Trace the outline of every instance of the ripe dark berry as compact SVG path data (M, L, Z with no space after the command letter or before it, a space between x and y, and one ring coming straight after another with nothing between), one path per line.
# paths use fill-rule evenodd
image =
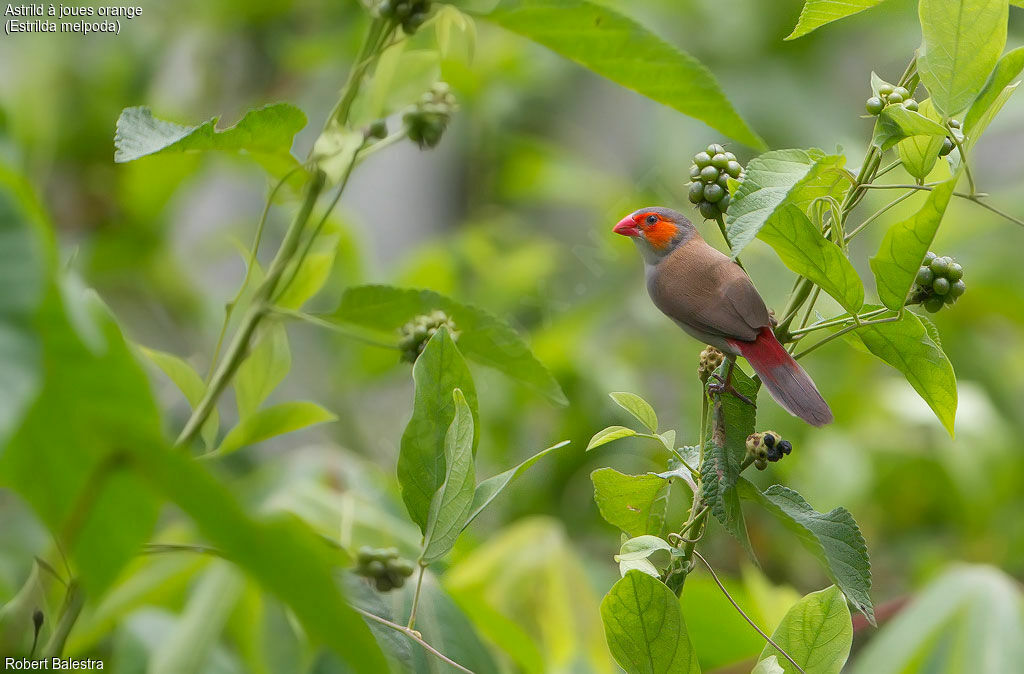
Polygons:
M923 305L926 310L931 313L935 313L941 309L944 303L942 298L937 296L933 296L924 301Z
M702 168L701 173L701 178L704 182L711 183L716 182L719 176L719 171L713 166L709 165Z
M963 295L966 289L965 281L959 280L951 284L949 291L949 296L954 298L958 298Z
M739 178L742 172L742 166L738 162L734 160L730 160L727 165L726 172L733 178Z
M704 188L704 200L714 203L721 201L725 194L725 190L721 186L716 183L708 185Z
M960 280L963 276L963 269L961 265L955 262L950 265L946 275L946 278L952 283Z
M764 445L771 449L775 446L777 439L776 435L770 432L766 432L763 437L763 441Z
M935 279L935 273L927 266L922 266L919 271L915 280L918 285L922 287L929 287Z
M699 168L703 169L711 164L711 155L706 152L699 152L694 156L693 161Z
M690 184L688 197L691 203L698 204L704 199L705 188L703 182L694 182Z
M872 115L878 115L884 109L885 105L883 101L878 97L870 97L866 102L865 107L867 112Z
M789 455L792 450L792 444L787 440L783 440L778 444L777 449L784 455Z
M947 137L943 140L943 143L938 156L945 156L951 153L955 146L955 145L951 138Z
M889 94L893 93L894 89L893 85L886 83L882 83L878 88L879 94L883 96L889 95Z
M932 287L933 291L938 295L946 295L950 291L951 287L949 280L944 277L940 277L933 280Z
M723 146L719 144L712 144L707 147L707 151L712 157L716 154L720 154L726 152Z
M729 161L724 153L717 153L712 158L711 165L719 169L726 169Z
M947 258L935 258L929 265L931 270L937 277L945 275L949 267L949 262Z
M903 104L904 108L911 111L919 111L919 105L917 101L913 99L907 99Z
M721 212L717 205L708 201L702 201L699 205L698 209L701 215L707 219L716 219L721 213Z

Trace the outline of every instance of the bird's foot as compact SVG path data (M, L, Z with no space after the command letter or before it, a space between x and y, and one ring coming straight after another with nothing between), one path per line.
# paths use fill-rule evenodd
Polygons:
M710 378L715 379L716 383L708 383L707 388L708 392L717 395L727 393L731 394L748 405L755 406L755 403L748 397L742 394L735 389L730 382L723 380L721 376L717 374L712 374Z

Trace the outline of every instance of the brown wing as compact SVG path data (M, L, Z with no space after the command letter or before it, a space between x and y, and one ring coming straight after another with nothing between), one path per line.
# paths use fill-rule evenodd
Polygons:
M648 290L656 306L671 318L713 335L753 342L761 327L770 325L769 314L763 301L742 269L726 256L710 246L701 237L695 237L674 250L651 271L648 278Z

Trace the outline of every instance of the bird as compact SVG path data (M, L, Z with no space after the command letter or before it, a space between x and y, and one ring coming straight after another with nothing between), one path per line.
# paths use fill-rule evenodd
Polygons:
M636 210L614 225L613 232L633 239L644 260L647 290L655 306L692 337L723 352L729 361L725 379L708 385L712 392L729 392L749 403L754 404L733 388L731 380L737 356L745 358L758 375L772 397L788 412L814 426L823 426L833 421L833 414L811 378L781 344L773 332L772 319L764 301L741 266L706 242L689 219L677 211L662 207L647 207Z

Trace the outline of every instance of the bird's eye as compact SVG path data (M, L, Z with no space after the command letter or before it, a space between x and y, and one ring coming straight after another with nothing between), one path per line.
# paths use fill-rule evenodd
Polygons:
M659 218L655 215L651 214L646 217L646 223L649 225L653 225L657 223Z

